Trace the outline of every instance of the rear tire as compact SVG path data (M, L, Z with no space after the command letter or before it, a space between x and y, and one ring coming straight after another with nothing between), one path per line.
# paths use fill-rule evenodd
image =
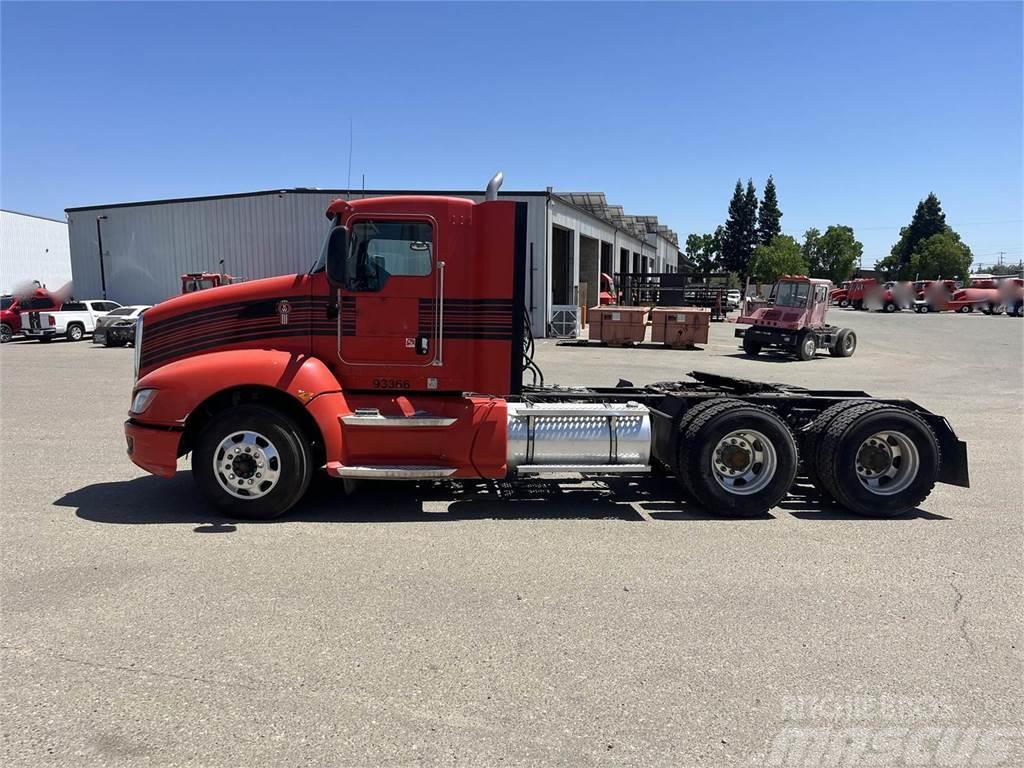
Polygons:
M732 399L715 398L693 407L684 416L679 425L679 444L675 467L677 478L689 495L708 511L730 517L748 518L765 514L786 496L795 478L798 461L796 444L788 427L772 412Z
M743 338L742 345L744 352L749 355L754 356L758 355L762 349L762 344L745 336Z
M830 354L835 357L849 357L853 355L856 348L857 341L855 333L850 329L841 329L829 350Z
M894 302L888 302L884 305L883 310L886 313L891 313L896 312L898 308Z
M798 342L795 351L798 358L802 361L808 361L815 357L817 347L815 337L813 333L809 332L804 334Z
M13 337L13 329L8 324L4 323L5 324L0 324L0 343L7 343L11 341Z
M849 408L828 424L818 439L815 457L815 470L822 486L838 503L855 513L873 517L896 517L914 508L927 498L937 480L941 459L939 446L933 432L919 416L905 409L880 403L863 403Z
M927 314L927 313L931 312L931 307L927 304L923 304L919 306L918 311L923 314Z
M260 405L241 405L229 409L214 417L200 432L192 458L193 474L200 489L211 502L230 517L263 520L275 518L285 513L300 500L308 488L312 474L312 458L309 440L298 425L282 413Z
M66 337L68 341L73 342L81 341L85 334L84 327L76 323L68 326L66 330Z
M957 310L961 313L969 313L973 311L973 306L969 304L966 304L962 306Z
M814 487L823 499L834 500L829 490L825 488L817 471L816 460L820 442L822 436L832 422L843 413L854 406L872 404L871 401L862 401L850 400L836 403L822 411L801 433L800 450L802 457L801 468L805 477Z
M849 307L850 303L848 299L843 299L839 302L838 306L841 308L845 308Z

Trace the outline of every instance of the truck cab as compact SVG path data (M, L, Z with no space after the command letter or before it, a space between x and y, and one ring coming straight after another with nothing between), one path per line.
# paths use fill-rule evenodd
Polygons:
M527 204L496 199L500 175L491 180L484 202L441 196L396 196L330 203L323 246L308 271L184 294L154 306L135 325L136 380L124 432L131 461L157 476L174 476L180 458L190 454L193 477L210 502L230 516L263 519L279 516L299 501L317 470L344 480L507 480L543 474L644 475L659 467L674 475L686 493L708 509L727 516L759 516L785 496L801 468L797 444L821 437L834 415L863 406L865 392L834 390L820 393L693 372L689 382L569 388L546 385L531 354L533 345L525 309ZM919 502L935 482L967 483L965 449L942 419L911 403L886 402L887 428L909 435L900 446L916 445L921 460L909 468L884 447L870 446L873 482L860 481L853 459L813 471L850 508L869 514L897 515ZM829 336L817 304L827 302L827 283L794 277L780 290L774 311L797 314L777 320L787 331ZM849 423L861 426L842 445L856 453L873 421L861 423L858 410ZM877 492L878 484L892 482L898 493Z
M0 297L0 343L7 343L16 335L22 333L22 313L32 311L55 311L59 309L63 300L60 296L53 294L42 288L37 288L28 295L12 295Z
M773 348L792 354L801 360L811 360L818 349L828 349L833 356L847 357L852 355L856 347L856 337L852 330L838 328L827 324L825 318L830 301L832 285L830 281L799 276L784 276L773 287L769 305L737 318L737 323L752 325L747 329L736 329L735 336L742 339L743 350L749 355L756 356L766 347Z

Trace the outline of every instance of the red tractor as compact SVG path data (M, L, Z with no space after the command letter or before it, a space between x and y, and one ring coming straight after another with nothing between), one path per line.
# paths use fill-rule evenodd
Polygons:
M850 329L839 328L826 323L825 318L829 302L830 281L799 276L784 276L773 287L769 304L737 319L737 323L750 324L752 328L736 329L735 336L742 339L742 347L748 355L756 356L766 347L780 349L804 361L812 359L818 349L828 349L831 355L837 357L853 356L857 342L855 333Z
M919 313L940 312L951 309L950 303L954 294L958 288L956 280L925 280L914 282L916 296L913 307L915 312Z
M847 296L848 306L858 310L864 309L869 292L874 290L878 285L878 281L873 278L859 278L849 282L847 290Z
M528 205L498 198L496 175L483 202L440 196L400 196L333 201L326 210L329 226L321 253L309 271L177 296L148 310L135 327L137 376L125 429L128 455L141 468L165 478L176 474L178 458L190 454L193 478L211 503L232 516L265 519L281 515L302 499L316 471L338 478L419 481L510 481L529 476L565 474L640 476L667 470L702 508L727 516L760 516L784 499L799 472L846 509L873 516L896 516L916 507L938 482L968 485L966 446L943 418L906 399L873 399L862 391L831 388L821 391L694 372L689 380L636 385L558 387L545 385L534 360L526 300ZM803 278L786 282L774 311L788 313L786 302L825 302L828 288ZM791 307L799 317L809 307Z
M989 275L976 275L971 278L969 286L957 290L949 303L949 308L957 312L968 313L977 310L985 314L1002 314L1005 310L1010 314L1019 314L1021 309L1020 296L1021 278L1015 277L1006 278Z
M838 287L831 289L829 296L830 303L835 304L842 308L848 307L850 303L849 292L851 281L845 281Z

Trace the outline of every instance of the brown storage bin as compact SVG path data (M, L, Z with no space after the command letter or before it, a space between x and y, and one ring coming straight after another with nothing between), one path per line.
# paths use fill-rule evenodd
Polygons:
M612 305L604 305L588 309L589 335L590 341L598 341L613 346L620 346L643 342L645 338L647 309L643 307L623 307Z
M651 310L652 330L652 341L659 342L674 348L692 347L696 344L707 344L709 336L710 309L697 307L658 307Z

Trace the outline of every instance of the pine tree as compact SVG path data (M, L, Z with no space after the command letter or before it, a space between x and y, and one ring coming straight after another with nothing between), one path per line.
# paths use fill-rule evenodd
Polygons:
M722 267L728 271L739 272L745 263L744 256L745 235L743 229L744 225L745 201L741 182L738 178L729 206L727 218L722 232L721 255Z
M775 184L772 176L769 176L766 183L758 216L757 243L764 245L769 244L775 236L781 234L781 226L780 221L783 214L779 208Z
M909 265L913 254L917 249L919 244L933 236L944 232L948 230L940 202L934 193L930 193L925 199L919 202L909 226L901 228L900 237L891 250L892 264L903 273Z

